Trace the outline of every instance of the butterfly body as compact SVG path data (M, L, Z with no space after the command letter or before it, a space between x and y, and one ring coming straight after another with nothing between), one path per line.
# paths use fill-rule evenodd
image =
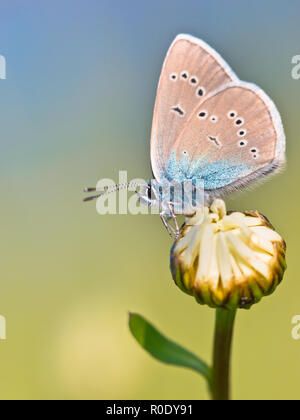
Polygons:
M203 190L202 183L194 183L194 180L185 179L184 181L167 181L163 183L159 183L155 180L149 181L146 185L140 186L138 191L135 192L138 196L141 203L147 205L147 206L156 208L158 213L162 216L167 217L172 217L175 215L184 215L189 216L194 214L196 208L202 205L204 201L202 196Z

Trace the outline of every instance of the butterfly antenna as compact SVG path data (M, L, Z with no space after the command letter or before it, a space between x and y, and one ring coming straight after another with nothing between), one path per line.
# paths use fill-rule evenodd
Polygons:
M114 187L110 190L108 186L106 191L102 192L99 194L92 196L87 197L82 201L87 202L92 201L104 195L107 195L111 193L119 191L123 189L135 188L136 187L144 186L146 184L129 183L125 183L123 184L119 184ZM93 188L85 188L84 191L86 193L101 191L103 191L102 187L101 189L100 189L92 187Z
M103 195L105 194L103 193L101 194L100 194L92 196L87 197L82 200L85 202L87 202L92 201L102 196Z

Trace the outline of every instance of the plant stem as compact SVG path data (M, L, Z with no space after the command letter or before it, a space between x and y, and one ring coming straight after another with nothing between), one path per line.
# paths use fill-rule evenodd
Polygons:
M232 340L236 310L227 310L219 308L216 311L216 316L215 333L214 344L213 361L212 376L211 391L213 400L230 400L230 387L231 355Z

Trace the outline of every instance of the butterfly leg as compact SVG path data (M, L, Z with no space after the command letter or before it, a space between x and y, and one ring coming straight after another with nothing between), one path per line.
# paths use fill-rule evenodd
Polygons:
M173 240L177 240L178 239L180 230L178 224L176 216L174 213L174 210L171 204L169 207L169 212L168 216L163 212L160 214L161 218L162 221L169 234L172 238ZM173 220L175 228L175 230L168 221Z
M166 229L170 236L173 240L176 239L176 232L173 228L169 223L170 217L166 217L163 211L160 215L162 221Z
M178 224L176 216L174 213L173 207L171 205L170 208L171 217L174 223L175 227L175 237L176 241L178 239L180 230Z

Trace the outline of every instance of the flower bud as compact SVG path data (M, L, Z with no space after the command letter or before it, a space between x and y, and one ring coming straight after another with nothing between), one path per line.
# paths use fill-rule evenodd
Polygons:
M193 217L187 219L181 230L180 234L171 251L171 269L174 280L181 290L195 297L200 304L206 304L212 307L222 307L228 309L234 309L238 307L248 309L255 303L259 302L263 296L271 294L281 281L286 268L285 255L286 246L284 241L281 237L273 228L265 217L255 211L242 213L238 212L226 213L226 207L224 201L218 199L214 201L210 208L205 207L202 211L197 212Z

